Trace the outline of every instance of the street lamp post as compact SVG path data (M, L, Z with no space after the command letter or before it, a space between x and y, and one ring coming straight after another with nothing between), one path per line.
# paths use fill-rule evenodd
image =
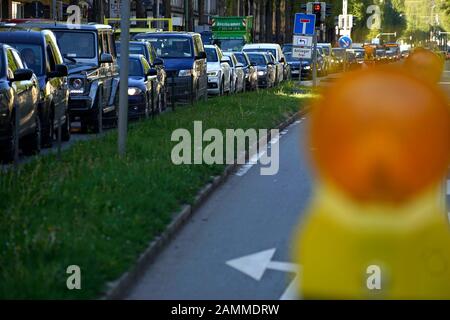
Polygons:
M121 42L120 51L121 55L120 64L120 94L119 99L118 134L118 148L119 156L124 156L126 152L127 125L128 121L128 72L129 64L128 62L130 33L129 35L130 21L130 0L121 0L121 33L120 38Z

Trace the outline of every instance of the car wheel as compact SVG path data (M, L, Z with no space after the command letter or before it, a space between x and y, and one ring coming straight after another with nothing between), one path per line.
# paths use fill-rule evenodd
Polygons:
M96 110L93 115L92 118L92 129L94 133L99 133L102 131L103 127L103 100L101 88L99 88L97 96L97 104L95 110Z
M65 120L63 124L62 123L61 132L61 137L62 141L66 142L70 140L71 138L71 123L69 113L66 109Z
M1 158L3 162L8 163L12 162L14 160L14 156L16 140L15 135L16 135L14 119L14 113L13 115L13 119L11 122L10 126L10 130L8 138L5 142L5 144L1 146L0 151L1 149Z
M224 95L224 79L222 78L220 85L219 95L222 96Z
M42 146L46 148L51 148L53 144L53 140L55 135L54 120L54 108L52 107L48 118L46 122L42 119L41 118L41 123L47 123L46 124L42 133Z
M158 114L162 113L162 100L161 93L159 93L157 101L157 112Z
M23 147L23 151L25 155L32 155L39 154L41 150L41 124L39 116L35 116L35 125L34 132L26 137L24 138Z

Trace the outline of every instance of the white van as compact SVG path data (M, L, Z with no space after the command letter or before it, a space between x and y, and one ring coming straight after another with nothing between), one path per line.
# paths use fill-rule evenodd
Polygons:
M247 44L244 46L242 51L247 52L267 52L272 53L276 60L277 65L277 69L279 68L281 69L280 76L277 82L282 82L283 78L287 78L286 75L286 71L288 70L286 66L286 61L280 45L271 43L257 43L253 44Z

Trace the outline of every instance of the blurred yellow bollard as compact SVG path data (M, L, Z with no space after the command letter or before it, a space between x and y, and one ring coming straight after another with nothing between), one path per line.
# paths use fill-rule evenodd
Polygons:
M413 75L420 79L424 81L428 81L432 84L436 84L441 78L444 67L445 61L435 53L429 50L422 48L417 48L411 53L405 61L404 64L405 69Z
M396 68L379 68L346 75L326 92L323 97L313 108L310 121L310 148L317 173L317 180L314 198L295 238L294 258L302 267L299 290L303 298L368 299L450 299L450 229L444 214L436 201L439 183L447 171L450 160L450 112L446 95L428 81L421 81L407 71Z

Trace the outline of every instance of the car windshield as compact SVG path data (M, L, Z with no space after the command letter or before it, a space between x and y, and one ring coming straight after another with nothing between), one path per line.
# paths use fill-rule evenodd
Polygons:
M343 58L345 54L345 51L342 49L333 49L333 53L336 57L341 58Z
M141 38L148 41L152 44L156 51L158 57L165 58L192 58L193 56L191 41L191 39L186 37L179 37L169 36L165 37L161 36L160 36L150 38L146 37Z
M282 51L284 52L282 53L292 52L292 48L293 46L289 44L285 44L283 47Z
M300 59L293 58L292 53L285 53L285 55L286 61L291 62L297 61Z
M242 53L235 53L235 57L237 58L238 62L244 65L245 66L247 66L249 64L244 54Z
M220 47L222 51L241 51L244 45L245 44L243 39L235 39L233 40L224 40L220 41L219 39L220 45Z
M365 54L364 50L357 50L359 51L355 51L355 56L358 58L363 58Z
M249 60L250 58L251 63L253 63L259 66L266 66L266 62L267 63L265 58L264 55L260 54L248 54Z
M140 60L138 59L133 58L129 59L129 73L128 71L129 76L143 77L144 75L142 64Z
M16 48L20 53L24 61L28 68L32 70L37 76L41 76L44 74L44 70L43 55L41 46L37 45L29 44L14 43L10 43L10 45Z
M207 47L206 46L205 50L207 57L207 62L218 62L218 57L217 52L215 48Z
M96 57L96 47L95 34L91 32L69 31L65 31L55 30L54 32L57 39L58 45L60 49L63 56L74 59L91 59Z
M244 49L245 52L257 52L272 53L275 57L276 55L276 51L275 49L261 48L256 48L252 49L248 48L250 49Z
M320 47L326 55L329 55L330 53L329 47L325 46L320 46Z
M146 56L145 51L144 45L135 44L131 44L130 42L129 47L129 53L132 54L138 54ZM116 43L116 50L120 55L120 43Z

